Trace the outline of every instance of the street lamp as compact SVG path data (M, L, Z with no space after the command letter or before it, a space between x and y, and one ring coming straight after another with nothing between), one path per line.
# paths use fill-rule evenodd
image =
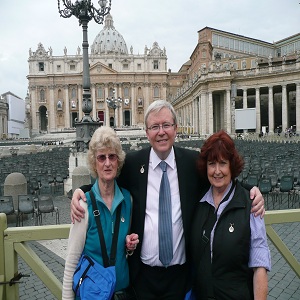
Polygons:
M73 4L71 0L58 0L58 10L61 17L68 18L74 16L78 19L83 31L83 41L82 45L83 53L83 101L82 110L84 113L82 120L78 122L75 119L76 133L76 143L77 151L83 151L88 148L89 141L95 130L99 127L99 123L93 120L90 115L92 108L90 85L89 60L88 51L89 44L88 43L88 36L87 32L88 26L88 22L93 19L97 24L102 24L105 16L110 12L111 6L111 0L99 0L97 4L101 7L97 9L93 4L91 0L76 0ZM60 2L62 1L64 8L61 9Z
M115 90L113 90L113 94L111 98L107 98L106 101L108 105L108 107L113 109L114 111L114 125L113 123L114 128L116 127L115 116L115 112L116 108L120 107L122 102L122 99L120 97L116 98L115 97Z

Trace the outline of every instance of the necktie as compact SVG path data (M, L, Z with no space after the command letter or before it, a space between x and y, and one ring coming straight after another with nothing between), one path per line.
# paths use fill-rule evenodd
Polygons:
M172 216L171 199L170 186L167 174L167 164L165 161L161 161L160 166L163 172L160 186L159 199L159 219L158 223L159 239L159 259L166 268L169 265L173 257L173 246L172 223Z

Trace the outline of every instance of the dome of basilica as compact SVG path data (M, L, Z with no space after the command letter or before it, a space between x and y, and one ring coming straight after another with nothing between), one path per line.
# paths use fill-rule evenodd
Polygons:
M113 24L113 20L112 15L108 14L105 19L105 23L104 27L99 33L94 40L94 41L91 47L91 54L128 54L128 51L126 43L123 37L115 28Z

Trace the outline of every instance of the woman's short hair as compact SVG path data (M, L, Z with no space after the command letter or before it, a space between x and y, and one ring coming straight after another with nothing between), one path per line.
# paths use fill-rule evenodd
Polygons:
M98 151L103 150L110 149L114 150L118 157L118 167L117 176L119 175L125 159L125 153L122 149L121 143L119 138L116 133L112 128L106 126L102 126L97 128L94 133L89 143L89 149L87 154L87 158L90 171L91 175L95 178L99 177L98 176L96 170L96 155Z
M176 113L172 105L168 101L164 100L157 100L151 103L146 111L145 116L145 127L147 128L148 126L147 121L150 113L155 112L159 112L161 109L166 108L170 110L172 114L173 118L173 122L177 125L177 118Z
M230 168L232 179L235 179L241 172L244 166L244 162L242 157L239 154L235 147L234 141L232 139L225 131L222 130L210 136L205 142L201 148L201 151L199 157L198 163L198 167L202 176L206 178L207 176L207 161L215 161L220 162L222 159L229 160L230 164Z

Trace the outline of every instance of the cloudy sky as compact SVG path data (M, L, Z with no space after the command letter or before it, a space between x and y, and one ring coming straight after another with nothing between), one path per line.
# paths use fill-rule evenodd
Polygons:
M299 0L287 0L283 1L275 0L175 0L112 0L112 14L115 27L123 36L127 44L128 50L132 44L134 53L143 53L146 44L150 48L155 40L161 48L165 47L168 58L168 67L177 72L181 65L188 60L197 43L197 31L206 26L258 39L272 43L300 32L300 9ZM58 13L57 0L0 0L0 7L0 94L10 91L20 97L25 98L27 91L27 84L29 47L36 52L38 42L42 43L46 50L51 46L53 50L53 56L63 55L63 50L66 45L69 54L75 54L77 47L82 45L82 29L78 24L78 20L74 17L67 19L61 18ZM89 22L88 36L90 45L103 27L93 21Z

